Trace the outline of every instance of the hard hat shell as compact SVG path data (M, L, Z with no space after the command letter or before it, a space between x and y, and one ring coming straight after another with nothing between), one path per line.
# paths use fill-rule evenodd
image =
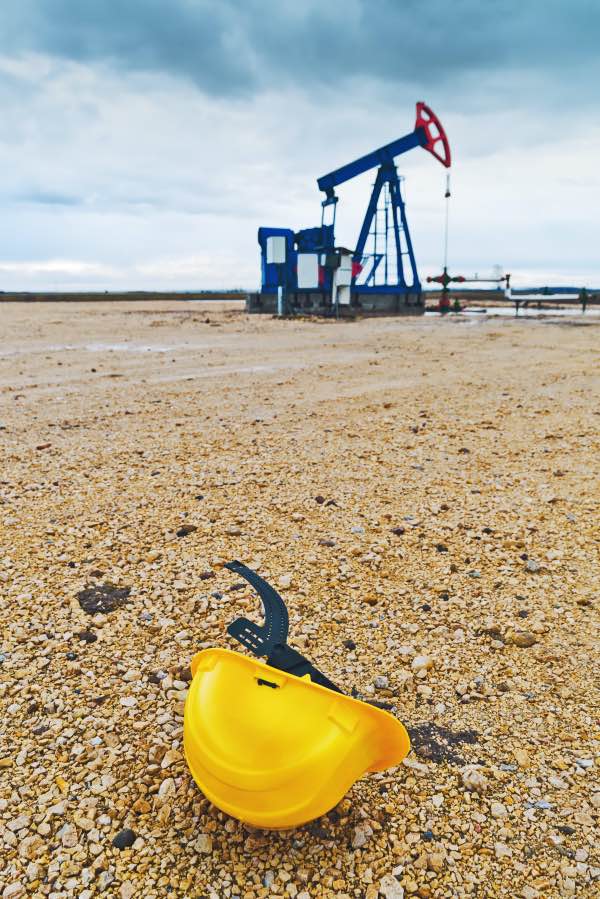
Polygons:
M213 647L195 654L191 664L193 677L184 709L184 752L193 777L204 794L219 809L247 823L261 828L284 829L300 825L321 815L336 805L356 780L368 771L378 771L399 764L411 747L405 727L389 713L233 651Z

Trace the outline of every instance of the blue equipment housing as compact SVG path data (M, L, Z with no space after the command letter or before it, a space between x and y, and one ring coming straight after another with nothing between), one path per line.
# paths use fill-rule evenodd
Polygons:
M295 274L297 262L294 244L295 236L291 229L262 227L258 231L258 241L261 248L261 267L262 291L277 293L278 286L291 287L295 280ZM286 238L286 260L283 273L278 263L267 262L267 239L274 236Z
M257 305L283 288L289 309L307 307L320 297L323 308L331 303L331 292L335 282L334 272L340 265L340 254L352 255L351 304L360 306L371 298L392 295L406 304L420 303L421 287L401 189L401 180L394 163L397 157L418 146L426 149L449 169L451 162L450 149L443 127L433 112L424 103L418 102L415 128L412 132L319 178L316 184L323 193L321 225L294 232L289 229L261 227L258 232L258 241L261 247L262 281ZM376 167L377 173L355 249L349 251L335 246L335 225L337 202L335 188ZM285 237L285 263L267 262L270 237ZM326 217L332 220L325 225Z

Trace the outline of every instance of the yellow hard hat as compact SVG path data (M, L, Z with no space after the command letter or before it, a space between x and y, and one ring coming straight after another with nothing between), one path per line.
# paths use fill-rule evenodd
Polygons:
M288 620L284 602L272 587L237 561L226 566L244 577L258 590L265 606L266 623L264 628L240 618L227 629L257 655L268 654L267 664L227 649L213 648L198 652L190 663L193 677L186 702L184 717L184 750L192 775L206 797L221 810L256 827L279 829L294 827L318 817L337 804L353 783L367 771L378 771L400 763L411 747L404 725L386 711L346 695L286 643Z

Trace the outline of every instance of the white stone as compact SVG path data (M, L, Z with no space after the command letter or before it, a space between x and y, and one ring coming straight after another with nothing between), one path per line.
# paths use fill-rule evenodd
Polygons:
M161 768L164 769L168 768L178 761L182 758L181 753L177 750L170 749L166 752L162 760L161 764Z
M503 818L507 816L508 812L506 806L502 803L497 801L493 801L490 807L491 815L496 818Z
M73 848L79 843L77 829L71 823L67 823L59 830L58 835L60 836L63 847L68 848Z
M373 830L366 822L357 826L354 830L352 841L352 848L357 849L363 847L368 841L373 834Z
M12 832L16 832L28 827L30 823L30 818L24 815L21 815L11 820L6 823L6 827Z
M512 849L505 844L500 842L496 842L494 847L496 856L497 858L510 857L512 856Z
M539 896L539 892L534 888L529 886L525 886L522 891L521 894L522 899L537 899Z
M20 899L26 895L26 891L24 886L18 882L13 882L12 884L8 884L4 889L2 895L2 899Z
M367 867L364 871L361 876L361 880L365 883L370 884L373 882L373 872L371 867Z
M387 899L404 899L404 890L396 878L391 874L386 874L381 880L379 884L379 892Z
M432 668L434 663L432 658L428 656L424 655L419 655L414 658L411 663L411 667L413 671L418 672L428 670Z
M170 796L174 795L176 791L175 783L173 778L167 778L162 781L157 794L160 799L165 800Z
M33 862L29 862L26 869L26 873L27 877L30 882L38 879L40 875L40 866Z
M63 800L53 805L48 809L48 815L63 816L66 812L66 802L67 801Z
M418 761L415 759L408 757L402 760L402 764L403 766L420 773L427 773L429 769L428 765Z
M471 765L467 765L462 770L461 775L462 783L468 790L482 793L487 789L488 781L482 772L477 766Z
M97 880L98 889L102 892L107 889L114 879L113 874L109 871L102 871L99 876Z
M41 837L36 834L34 835L28 836L20 842L18 849L19 855L24 858L31 860L42 854L45 848L45 844Z
M112 775L104 774L100 778L93 782L90 788L91 792L95 795L101 795L107 792L115 783L115 779Z
M556 789L567 789L568 785L565 781L560 778L556 776L549 776L549 784Z
M199 852L203 854L211 854L213 849L212 837L206 833L200 833L196 839L194 843L194 848Z
M130 669L123 675L122 679L123 681L130 682L136 681L141 679L141 672L136 669Z

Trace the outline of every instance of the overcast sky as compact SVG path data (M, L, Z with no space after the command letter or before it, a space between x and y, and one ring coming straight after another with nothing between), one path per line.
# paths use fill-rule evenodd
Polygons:
M0 289L186 289L259 286L259 258L255 232L261 224L299 229L321 223L316 177L414 129L415 101L425 99L444 123L453 151L449 262L455 272L484 274L496 264L513 273L516 284L567 283L600 285L600 0L249 0L2 0L0 15ZM419 147L397 161L405 180L408 215L421 277L438 272L442 263L445 169ZM373 177L369 174L339 189L338 243L354 245Z

